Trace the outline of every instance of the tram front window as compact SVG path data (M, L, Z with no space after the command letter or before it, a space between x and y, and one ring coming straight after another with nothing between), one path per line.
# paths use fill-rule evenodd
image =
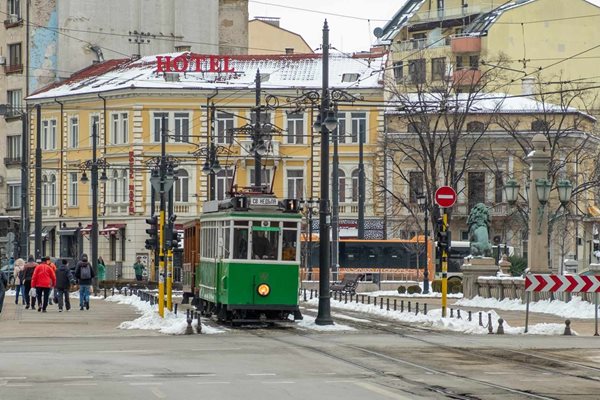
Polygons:
M283 241L282 260L288 261L292 261L296 260L296 253L297 253L296 249L297 231L287 229L283 231Z
M237 259L248 259L248 227L241 228L235 227L234 230L234 247L232 255L232 258Z
M279 231L278 222L271 222L270 224L266 224L263 222L255 222L252 228L252 259L259 259L278 260L278 247Z

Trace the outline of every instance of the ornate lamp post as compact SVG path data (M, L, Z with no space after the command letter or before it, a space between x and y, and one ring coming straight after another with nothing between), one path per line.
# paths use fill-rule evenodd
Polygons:
M425 265L423 273L423 293L428 295L429 291L428 268L429 264L428 259L428 241L429 237L428 230L428 207L429 205L425 193L417 194L417 202L421 210L424 211L424 227L425 249Z

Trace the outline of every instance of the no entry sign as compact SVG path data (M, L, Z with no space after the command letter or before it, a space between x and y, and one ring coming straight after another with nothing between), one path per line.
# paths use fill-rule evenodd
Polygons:
M456 192L452 187L448 186L442 186L436 190L435 195L435 201L437 205L443 208L447 208L451 207L455 204L457 196Z

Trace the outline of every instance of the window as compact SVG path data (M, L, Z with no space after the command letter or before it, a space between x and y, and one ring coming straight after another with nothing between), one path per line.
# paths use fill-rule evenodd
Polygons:
M354 203L358 202L359 195L358 191L359 181L359 170L357 169L352 172L351 178L352 180L352 202L355 202Z
M42 150L52 150L56 149L56 132L57 120L43 120L42 123Z
M301 113L297 113L295 114L287 114L287 144L304 144L304 115Z
M424 183L424 179L423 172L419 171L411 171L409 174L409 203L413 203L413 204L417 203L417 196L423 193Z
M400 62L395 62L393 65L393 69L395 81L398 83L403 81L404 74L403 67L403 61L398 61Z
M338 199L339 203L344 203L346 200L346 179L345 172L339 168L338 173Z
M233 171L228 169L223 169L215 175L216 179L216 200L222 200L229 197L229 192L233 182L232 183L233 175Z
M99 140L100 136L100 127L99 120L100 120L98 115L92 115L90 119L90 123L89 142L90 147L93 145L92 140L94 134L94 130L95 130L96 140L96 145L98 146L100 142Z
M7 101L8 105L7 116L17 116L21 115L22 109L21 111L22 103L22 90L8 90L7 93Z
M477 121L472 121L467 123L467 131L470 132L474 132L472 133L478 132L482 133L485 129L485 125L483 122Z
M111 115L111 144L117 145L122 144L128 143L128 133L129 129L128 122L128 113L118 113Z
M437 9L439 10L443 10L444 8L444 0L437 0Z
M494 199L496 203L501 203L503 200L504 185L503 181L503 177L501 172L497 171L495 175L495 199Z
M432 61L432 80L444 80L445 76L446 68L445 63L445 59L446 58L443 57L439 58L434 58L430 61Z
M365 142L366 120L366 113L362 112L356 113L352 112L351 115L351 139L352 143L358 143L360 138L363 143Z
M342 82L355 82L359 80L360 74L356 73L343 73L342 76Z
M109 185L109 202L113 204L127 203L128 201L129 190L128 189L128 171L125 169L121 170L114 170L110 176Z
M53 174L47 174L42 176L42 207L56 207L56 176Z
M22 61L21 43L17 43L15 44L9 44L8 46L9 58L8 62L9 64L6 70L7 73L14 72L21 72L23 68Z
M168 119L169 115L165 112L154 112L153 115L153 142L161 142L162 130L163 129L162 122L163 118L165 118L165 128L168 133Z
M79 145L79 129L78 118L76 117L71 117L69 120L69 146L72 148L77 148Z
M8 184L8 197L9 195L8 204L9 208L20 208L21 206L21 185L19 184Z
M340 143L344 143L345 141L346 129L346 113L342 112L338 112L336 117L338 122L336 128L332 133L333 136L338 138L338 142Z
M408 69L409 77L409 81L413 84L419 84L425 82L426 72L426 65L424 59L417 60L413 60L409 61Z
M267 124L271 122L271 114L268 112L261 112L260 117L261 121L260 122L264 124ZM250 117L251 121L251 123L253 126L256 122L256 113L252 112Z
M456 56L456 70L459 70L465 67L464 66L463 56Z
M427 37L426 33L417 33L413 34L412 39L413 49L418 50L416 49L421 49L425 48L425 45Z
M217 143L222 144L232 144L233 140L234 116L228 113L220 112L216 114L216 125Z
M7 136L7 157L11 162L16 162L21 160L21 148L22 150L21 141L21 136Z
M178 178L175 182L175 187L174 200L177 202L189 202L189 176L188 172L184 169L180 168L177 173Z
M303 198L304 186L303 170L293 170L289 169L291 170L287 170L287 198L292 199L299 199Z
M189 142L189 113L185 112L175 112L174 115L174 142Z
M121 191L121 202L123 203L127 203L129 199L129 190L128 171L125 169L121 171L120 187Z
M77 173L73 172L69 172L69 188L68 205L71 206L77 206L78 204L78 180Z
M425 122L410 122L407 127L407 132L410 133L422 133L427 132L427 126Z
M470 69L478 69L479 67L479 56L477 55L473 55L469 56L469 65Z
M534 131L547 131L549 128L547 121L538 119L538 120L533 121L531 124L531 130Z
M468 172L468 200L469 212L477 203L485 203L485 172Z
M112 176L110 180L111 196L110 195L112 204L118 203L119 195L118 196L119 182L119 174L117 170L112 171Z
M262 185L265 185L270 186L271 182L271 170L266 168L262 168L261 171L261 181ZM255 185L255 175L254 168L250 168L249 170L250 176L250 185L253 186Z
M8 0L7 3L7 11L9 18L12 14L18 18L22 17L21 16L20 0Z

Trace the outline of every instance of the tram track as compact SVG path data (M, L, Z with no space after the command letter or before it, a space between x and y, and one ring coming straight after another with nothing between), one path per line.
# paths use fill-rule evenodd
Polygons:
M389 389L398 390L407 395L423 396L423 392L435 393L446 398L472 400L481 398L464 391L460 391L440 385L422 382L401 374L391 374L383 369L374 367L366 361L370 358L382 360L396 366L401 365L430 374L435 374L457 380L503 392L510 396L520 396L533 399L555 399L568 397L556 397L537 391L520 389L503 384L473 377L461 373L430 366L425 363L387 354L366 347L338 343L332 340L328 342L365 355L365 360L339 354L324 349L322 345L327 336L311 337L312 333L304 332L296 332L306 340L315 341L315 346L294 344L307 350L316 352L341 362L350 364L369 372L380 379L376 383ZM405 323L369 316L369 322L361 322L359 317L365 318L364 314L356 313L357 317L347 321L349 325L397 336L442 350L455 356L467 356L471 360L486 364L503 363L513 363L524 370L540 374L552 374L556 379L567 378L581 379L586 381L600 382L600 378L591 376L579 371L565 372L565 367L576 368L580 370L600 372L600 368L585 364L521 350L513 350L467 349L440 344L436 341L400 332L396 329L399 325L408 330L442 336L440 332L424 327L416 327ZM401 388L386 380L393 376L405 384L420 389L413 391ZM256 332L257 335L290 345L291 343L282 338L266 336ZM305 313L312 315L312 311L304 309ZM355 314L344 309L344 313L352 315ZM392 322L396 328L385 326ZM538 364L532 364L533 359Z

